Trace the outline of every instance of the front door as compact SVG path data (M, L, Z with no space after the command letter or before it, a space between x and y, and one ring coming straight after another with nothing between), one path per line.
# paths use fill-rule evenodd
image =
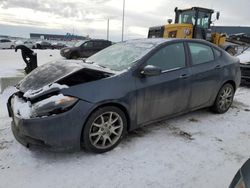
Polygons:
M92 55L93 55L93 48L94 44L93 46L93 41L89 41L85 42L84 44L82 44L80 53L81 57L88 57Z
M137 91L137 123L140 124L145 123L161 118L165 116L172 115L179 112L185 111L187 108L190 94L189 79L190 74L189 69L186 65L185 50L182 42L168 45L160 49L155 53L145 62L145 66L148 65L152 65L162 68L162 73L157 76L148 76L136 79Z

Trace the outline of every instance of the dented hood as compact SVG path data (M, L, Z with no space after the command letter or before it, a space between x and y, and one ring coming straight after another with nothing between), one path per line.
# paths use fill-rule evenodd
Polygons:
M54 83L58 83L63 80L65 80L64 83L59 83L68 85L72 84L68 82L66 78L71 77L72 77L72 75L76 74L75 78L76 77L85 77L85 79L84 78L82 82L91 81L91 79L86 79L86 77L96 76L92 74L96 74L98 75L103 74L103 77L106 77L107 77L106 73L111 75L115 73L114 72L104 69L95 65L87 64L80 60L70 60L72 61L64 60L60 60L62 61L57 61L48 63L38 67L25 77L17 86L18 89L24 93L30 90L38 90L46 86ZM100 75L98 78L94 79L92 77L93 81L99 78L102 78ZM89 75L85 76L83 70L85 70L86 74L89 73L87 74ZM75 73L81 72L81 75L77 74ZM81 82L80 78L76 78L80 81Z

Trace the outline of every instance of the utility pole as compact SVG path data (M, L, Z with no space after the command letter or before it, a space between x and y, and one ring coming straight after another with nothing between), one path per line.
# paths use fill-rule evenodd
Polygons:
M122 24L122 42L124 38L124 21L125 7L125 0L123 0L123 11Z
M108 17L107 24L107 40L109 40L109 19Z

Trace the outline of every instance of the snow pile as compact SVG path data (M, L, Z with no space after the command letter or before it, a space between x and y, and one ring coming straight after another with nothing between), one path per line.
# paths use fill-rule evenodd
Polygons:
M56 89L64 89L69 87L66 85L61 85L57 83L52 83L54 84L50 84L45 86L44 87L37 90L29 90L26 92L25 92L23 96L27 98L31 98L36 96L40 94L49 90Z
M250 62L250 51L245 51L245 52L241 54L238 56L236 56L240 59L240 63L247 64L249 64Z

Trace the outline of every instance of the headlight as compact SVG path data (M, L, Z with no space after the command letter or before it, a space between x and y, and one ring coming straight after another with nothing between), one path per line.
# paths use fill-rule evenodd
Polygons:
M48 116L48 115L60 113L65 111L69 108L73 106L78 100L77 98L68 96L65 96L61 94L54 96L52 96L46 99L36 103L32 105L32 117L35 117Z
M71 50L69 49L65 49L64 52L65 53L69 52Z

